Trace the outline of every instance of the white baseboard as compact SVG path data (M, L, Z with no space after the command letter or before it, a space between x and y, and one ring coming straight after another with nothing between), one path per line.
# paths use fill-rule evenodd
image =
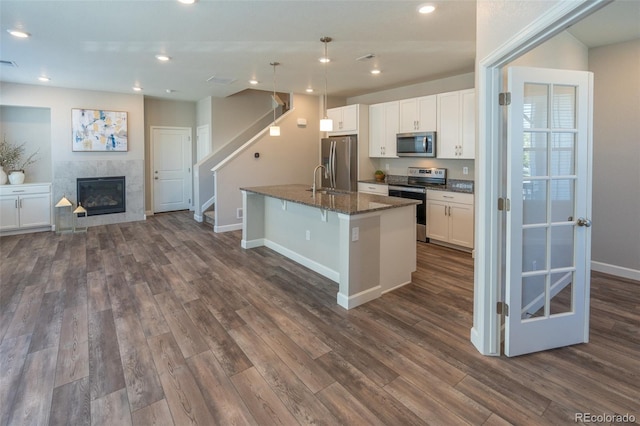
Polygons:
M242 230L242 223L237 223L239 224L235 224L220 226L215 225L214 228L214 232L219 233L234 231L238 230Z
M241 247L244 249L250 249L263 246L265 245L265 240L261 238L262 239L248 240L241 240Z
M380 297L381 295L381 286L377 286L372 288L356 294L351 296L347 296L341 293L338 293L337 298L337 304L346 309L351 309L358 306Z
M600 272L624 278L640 281L640 270L636 270L624 267L613 265L595 261L591 261L591 269L594 271Z
M339 282L340 276L338 272L312 260L299 254L272 241L268 240L264 240L264 245L282 255L289 258L302 265L336 282Z
M194 220L197 222L202 223L203 221L203 215L199 215L195 213L194 214Z
M145 211L145 220L147 216L148 217L149 217L154 215L153 211L147 210L149 211Z

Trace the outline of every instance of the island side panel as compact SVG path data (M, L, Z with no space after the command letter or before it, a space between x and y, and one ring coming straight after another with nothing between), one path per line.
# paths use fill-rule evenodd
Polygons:
M382 294L412 282L412 272L416 272L416 259L417 251L415 218L416 214L416 205L387 210L381 217L381 238L382 243L380 247L380 282Z
M265 245L277 252L336 282L340 281L339 267L340 263L339 252L339 224L337 213L321 209L270 197L265 197Z
M242 191L243 207L243 222L241 247L247 249L262 246L264 245L265 231L265 197L262 195L245 191Z
M380 279L381 215L388 213L384 211L370 214L350 216L339 214L340 224L340 274L339 291L337 297L337 303L344 308L350 309L377 298L381 295Z

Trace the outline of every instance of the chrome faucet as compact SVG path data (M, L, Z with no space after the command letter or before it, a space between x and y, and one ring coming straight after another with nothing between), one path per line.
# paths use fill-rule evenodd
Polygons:
M320 164L321 165L316 166L313 173L313 177L312 194L315 199L316 191L316 180L317 170L320 168L324 169L325 173L325 178L328 177L327 174L327 170L325 166Z

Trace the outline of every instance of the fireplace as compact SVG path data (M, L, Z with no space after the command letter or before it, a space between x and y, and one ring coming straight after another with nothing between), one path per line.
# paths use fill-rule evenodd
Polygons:
M117 213L122 213L126 211L125 194L125 176L117 177L77 178L77 191L78 203L84 207L87 211L87 216Z

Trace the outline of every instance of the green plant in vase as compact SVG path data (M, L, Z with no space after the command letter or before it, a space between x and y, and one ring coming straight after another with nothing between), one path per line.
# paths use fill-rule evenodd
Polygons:
M374 174L375 180L378 181L384 181L386 175L385 174L382 170L376 170Z

